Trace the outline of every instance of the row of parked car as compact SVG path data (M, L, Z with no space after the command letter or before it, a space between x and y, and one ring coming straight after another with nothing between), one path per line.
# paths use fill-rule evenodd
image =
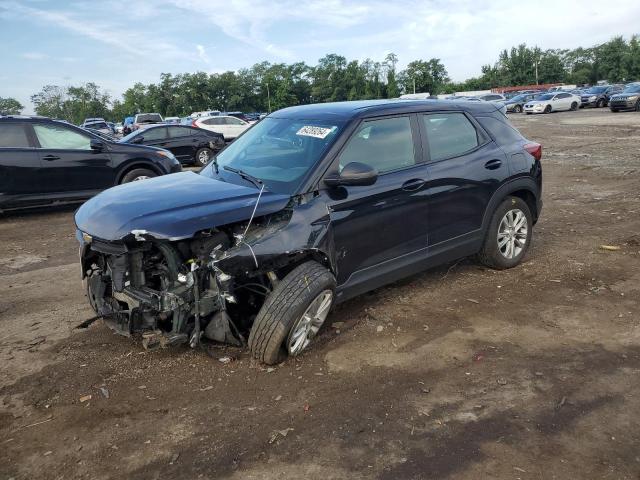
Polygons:
M503 103L505 113L523 113L530 114L574 110L587 107L603 108L608 106L613 113L624 110L631 110L640 111L640 82L633 82L625 85L599 85L581 89L564 90L560 86L546 91L534 90L523 90L505 95L494 93L472 97L460 96L453 96L446 99L479 102L483 101Z

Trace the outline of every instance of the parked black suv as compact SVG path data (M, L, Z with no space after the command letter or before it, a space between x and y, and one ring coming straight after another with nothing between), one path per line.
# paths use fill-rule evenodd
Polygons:
M199 173L187 172L109 189L84 204L75 215L83 273L91 306L113 329L126 335L141 331L145 347L185 343L195 348L202 338L248 346L255 357L268 364L302 353L316 335L334 304L441 263L477 253L481 262L496 269L515 267L526 254L541 207L541 145L527 141L514 129L496 104L488 102L362 101L292 107L273 113L240 136Z
M103 137L65 122L40 117L0 116L0 211L48 205L54 203L70 203L84 200L107 188L118 184L179 171L182 166L169 151L150 147L115 143Z
M181 163L192 165L205 166L216 152L225 147L224 135L218 133L188 126L172 125L162 125L136 130L120 140L120 143L143 144L163 148L172 152Z
M605 107L608 105L610 96L621 92L624 87L617 85L606 85L602 86L595 86L583 91L581 98L581 108L584 107L591 106L599 108Z
M612 112L617 112L621 110L634 110L640 113L640 83L628 85L621 93L611 96L609 105Z

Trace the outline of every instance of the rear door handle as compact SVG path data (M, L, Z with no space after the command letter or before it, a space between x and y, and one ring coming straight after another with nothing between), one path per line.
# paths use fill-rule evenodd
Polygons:
M426 182L425 180L421 179L413 179L406 181L402 186L402 190L407 191L412 191L419 190Z
M60 159L60 157L53 155L47 155L43 157L43 160L48 161L52 161Z
M499 168L501 166L502 162L501 160L495 159L493 160L491 160L485 163L485 168L490 170L494 170Z

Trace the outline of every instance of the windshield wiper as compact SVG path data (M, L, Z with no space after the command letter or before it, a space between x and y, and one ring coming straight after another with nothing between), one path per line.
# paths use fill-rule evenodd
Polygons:
M259 179L247 173L242 170L238 169L225 165L222 169L235 173L244 179L254 184L257 188L261 188L263 186L263 182Z

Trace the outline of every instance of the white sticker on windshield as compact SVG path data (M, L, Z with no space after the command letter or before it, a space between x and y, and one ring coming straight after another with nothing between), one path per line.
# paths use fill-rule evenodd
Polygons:
M302 136L308 136L316 138L324 139L332 130L332 128L328 128L313 126L304 126L296 132L297 135Z

